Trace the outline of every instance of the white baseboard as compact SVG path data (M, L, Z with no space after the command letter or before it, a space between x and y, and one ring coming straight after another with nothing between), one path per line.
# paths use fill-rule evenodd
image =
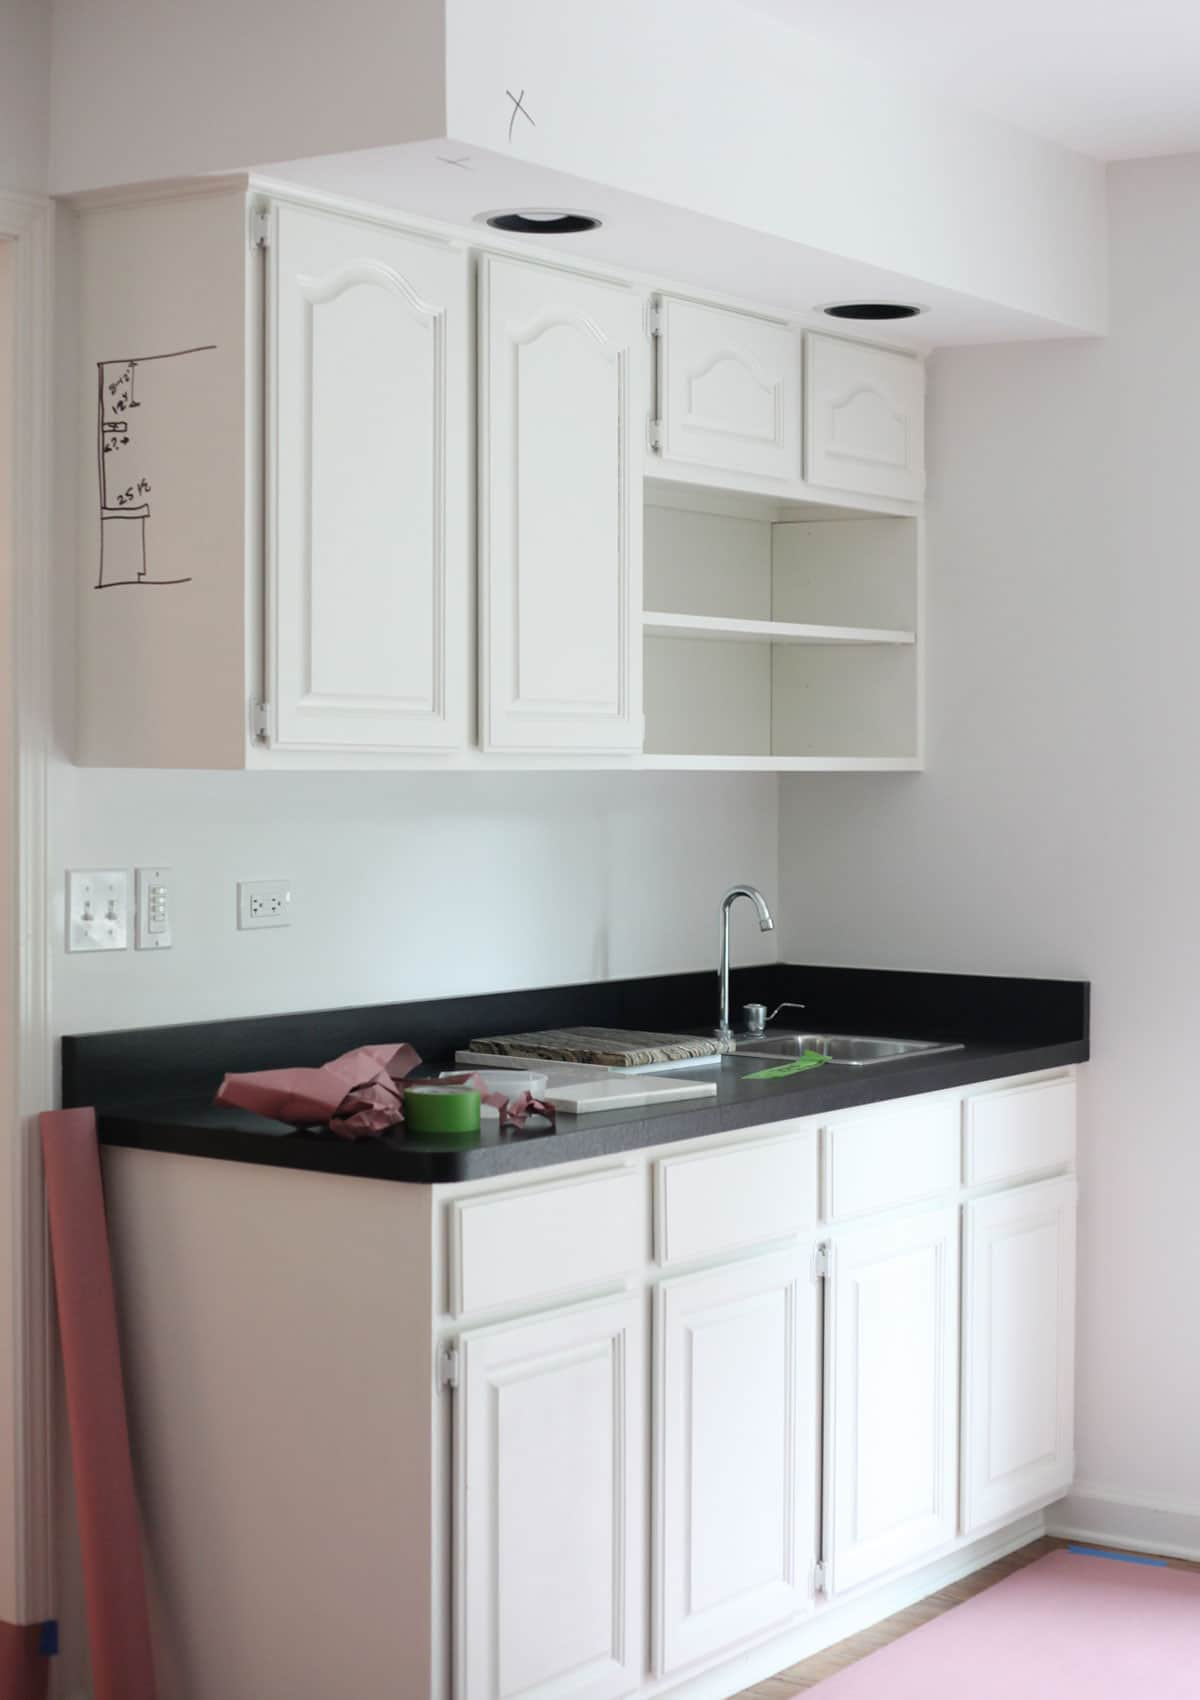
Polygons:
M1164 1504L1085 1489L1077 1490L1046 1510L1047 1533L1061 1538L1200 1562L1200 1511L1191 1507L1172 1507Z
M645 1690L657 1700L723 1700L871 1626L1030 1543L1046 1533L1045 1513L1038 1511L983 1537L957 1546L938 1559L885 1584L821 1606L802 1623L708 1669L676 1681L667 1679Z

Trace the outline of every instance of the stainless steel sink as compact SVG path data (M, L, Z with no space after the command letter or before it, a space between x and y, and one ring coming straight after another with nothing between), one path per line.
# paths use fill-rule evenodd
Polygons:
M737 1055L758 1058L780 1060L796 1059L808 1051L819 1053L830 1062L854 1066L863 1066L961 1049L962 1045L956 1042L923 1041L848 1035L784 1031L768 1033L738 1037L735 1042Z

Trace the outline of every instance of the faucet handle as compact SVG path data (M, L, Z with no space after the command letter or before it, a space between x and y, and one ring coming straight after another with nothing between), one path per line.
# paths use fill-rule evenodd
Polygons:
M790 1000L785 1000L778 1005L766 1018L766 1024L773 1023L783 1009L790 1008L799 1010L803 1010L807 1007L802 1003L795 1002Z
M767 1010L765 1005L760 1003L750 1003L743 1006L742 1012L744 1029L751 1035L759 1035L763 1033L767 1020Z

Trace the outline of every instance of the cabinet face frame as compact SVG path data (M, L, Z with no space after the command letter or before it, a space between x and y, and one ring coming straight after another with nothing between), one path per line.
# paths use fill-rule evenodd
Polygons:
M650 354L642 297L630 287L544 264L483 253L478 264L478 468L479 742L484 752L634 754L642 750L642 474ZM595 546L586 520L611 508L611 528L592 564L603 582L588 631L587 609L576 613L560 598L549 541L566 563L574 551ZM531 495L522 481L536 470L524 464L523 433L551 460L555 433L550 407L589 431L591 453L567 436L567 454L560 454L558 476L542 480ZM566 683L563 691L540 694L543 675ZM540 573L544 623L536 634L529 629L538 610ZM550 336L557 339L557 369L548 352Z
M554 1310L532 1319L466 1331L458 1340L459 1373L453 1416L453 1696L458 1700L615 1700L639 1688L645 1668L645 1556L648 1517L645 1458L647 1419L645 1297L638 1291ZM504 1394L540 1378L600 1372L610 1421L611 1500L606 1513L612 1565L608 1651L516 1687L504 1680L503 1557L504 1464L509 1457L516 1482L529 1481L530 1461L520 1455L522 1431L504 1423ZM523 1503L522 1514L554 1524L566 1508L549 1498L541 1507Z
M961 1532L967 1536L1067 1491L1074 1476L1074 1398L1077 1181L1072 1174L1017 1187L968 1202L964 1209L963 1250L963 1358L961 1404ZM1050 1386L1037 1382L1027 1389L1031 1400L1044 1400L1040 1413L1052 1436L1049 1449L1014 1463L1003 1473L993 1469L993 1450L1000 1438L993 1430L998 1383L1013 1397L1019 1391L997 1362L1013 1335L996 1329L998 1251L1023 1237L1041 1233L1053 1235L1056 1289L1035 1303L1027 1285L1029 1271L1009 1263L1009 1295L1016 1315L1025 1301L1025 1322L1050 1329L1050 1339L1042 1338L1053 1357ZM1005 1415L1019 1423L1022 1413L1011 1406ZM1021 1339L1032 1349L1027 1325Z

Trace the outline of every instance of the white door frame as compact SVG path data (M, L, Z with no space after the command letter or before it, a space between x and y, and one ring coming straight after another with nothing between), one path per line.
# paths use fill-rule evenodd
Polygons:
M0 192L0 239L9 242L9 311L0 335L10 339L9 381L0 406L9 408L8 549L0 552L0 633L7 632L8 653L0 661L0 732L5 748L0 775L0 897L11 920L11 945L0 968L6 983L0 996L0 1340L5 1344L0 1366L0 1596L0 1621L31 1624L52 1615L51 1281L36 1113L55 1103L50 1011L47 860L47 786L51 719L50 622L52 401L53 206L47 200Z

